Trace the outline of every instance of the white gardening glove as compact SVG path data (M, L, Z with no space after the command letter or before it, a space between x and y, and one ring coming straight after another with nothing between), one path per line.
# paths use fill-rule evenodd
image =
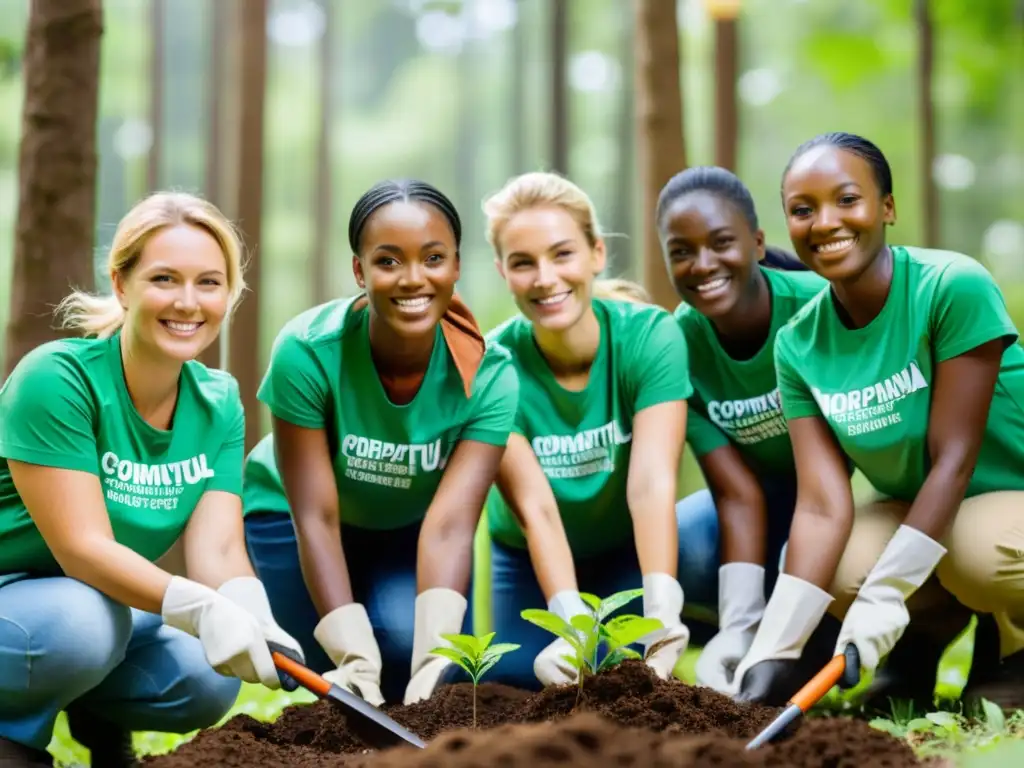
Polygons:
M533 667L535 675L543 686L573 684L578 683L578 670L563 657L567 656L575 656L575 651L567 641L559 637L548 645L536 656ZM571 624L573 616L582 615L592 616L593 613L576 590L563 590L552 597L548 604L548 610Z
M947 551L945 547L915 528L901 525L890 540L878 561L866 578L845 617L838 638L836 654L842 654L848 644L853 643L858 650L860 661L860 674L873 673L881 660L892 650L909 623L909 616L905 602L929 577ZM854 675L844 675L844 687L854 684Z
M314 630L314 637L337 668L322 675L326 680L359 696L372 706L379 707L385 702L380 690L380 678L382 666L381 654L365 607L359 603L349 603L331 611L321 619Z
M761 662L772 660L798 660L808 640L821 621L833 599L830 594L811 583L781 572L768 602L751 646L735 670L732 687L745 699L761 700L764 692L756 689L766 689L770 681L758 680L744 680L748 671Z
M451 647L450 643L442 638L441 634L461 634L463 622L468 605L466 597L450 588L435 587L424 591L417 596L415 604L415 618L414 639L411 666L411 677L405 692L404 704L408 705L429 698L433 693L441 676L453 662L430 652L437 647Z
M214 670L223 675L236 677L246 682L261 683L270 689L280 689L280 679L265 638L263 630L257 617L227 597L208 587L186 578L172 576L164 595L161 608L161 615L166 625L178 629L199 639L208 662Z
M651 633L643 638L646 664L664 681L670 678L677 663L686 650L690 635L688 628L681 621L684 598L682 587L675 577L665 573L650 573L643 576L643 597L644 617L661 620L664 628Z
M217 591L221 594L247 610L251 614L257 618L266 640L277 644L294 652L302 664L305 658L303 651L299 643L279 626L273 616L265 589L261 581L254 577L248 576L233 578L223 583Z
M722 565L719 570L719 631L704 648L696 664L696 683L731 696L736 690L734 671L750 648L765 608L764 584L765 570L763 566L745 562L733 562Z

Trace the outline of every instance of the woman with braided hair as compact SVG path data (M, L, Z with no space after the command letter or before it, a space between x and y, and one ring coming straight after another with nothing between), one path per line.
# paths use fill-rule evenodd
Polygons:
M271 410L274 430L249 455L245 475L245 527L252 558L281 622L304 646L311 667L375 705L403 698L408 703L429 697L452 662L429 654L446 633L459 633L471 626L468 614L473 539L488 489L494 481L512 425L518 396L518 381L507 351L484 340L471 313L454 293L460 270L461 219L449 199L427 183L403 180L379 182L356 203L348 226L354 275L362 293L309 309L287 323L278 336L259 397Z

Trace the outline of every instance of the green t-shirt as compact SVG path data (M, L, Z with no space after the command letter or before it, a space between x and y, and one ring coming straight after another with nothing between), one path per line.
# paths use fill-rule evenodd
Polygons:
M795 469L791 444L779 401L774 359L774 345L777 332L811 299L828 284L825 280L812 272L761 268L771 291L771 324L769 334L762 348L748 360L735 360L723 349L711 321L688 304L680 304L674 313L686 339L690 357L690 376L694 388L687 425L687 441L698 459L725 445L734 444L753 471L759 475L794 475Z
M554 492L570 545L575 555L590 556L613 548L632 538L632 524L627 505L626 492L634 415L644 409L667 401L684 400L691 395L686 341L670 313L658 307L611 300L593 299L594 309L600 325L600 344L585 388L577 392L566 390L558 382L535 344L530 322L520 315L493 330L489 337L511 351L520 379L520 394L515 429L530 442ZM524 534L496 486L489 493L487 508L491 534L500 542L523 549L526 545Z
M440 483L447 462L460 439L504 446L512 429L518 397L518 380L507 349L488 343L469 398L439 326L425 377L413 401L396 406L388 398L371 356L367 308L352 311L353 298L336 300L301 313L284 327L274 343L271 362L257 395L276 417L303 428L326 430L335 473L341 522L361 528L384 530L400 528L422 520ZM275 460L273 438L269 433L253 450L245 463L244 512L290 512Z
M119 333L107 339L69 339L42 344L23 358L0 391L0 573L61 574L60 570L14 487L7 460L91 473L99 478L116 541L154 562L177 540L205 491L217 490L241 495L244 452L244 414L235 378L191 360L183 365L172 429L164 431L151 426L137 413L124 383Z
M1024 353L999 288L984 267L970 257L950 252L893 246L893 274L889 295L879 315L864 328L848 330L838 317L830 289L814 299L777 335L776 362L785 418L824 416L845 452L880 493L911 502L925 481L930 464L927 437L932 388L936 366L991 340L1003 339L1007 342L978 461L967 491L967 497L996 490L1024 490Z

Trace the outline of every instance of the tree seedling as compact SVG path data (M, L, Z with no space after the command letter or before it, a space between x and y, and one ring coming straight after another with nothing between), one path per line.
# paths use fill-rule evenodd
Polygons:
M473 685L473 700L472 727L476 729L477 719L477 689L480 679L506 654L521 648L519 644L503 643L490 645L496 633L492 632L480 637L464 634L441 634L442 638L451 643L451 647L440 647L433 649L430 653L447 658L459 665L471 678Z
M627 659L641 659L641 655L628 647L650 633L664 627L660 620L631 614L624 614L606 622L607 617L641 595L643 588L619 592L603 599L588 593L581 593L581 597L591 611L591 615L576 615L568 622L551 611L539 609L527 609L521 612L522 618L552 633L566 642L574 652L562 656L577 672L578 683L576 705L579 706L585 675L594 675ZM598 657L602 644L607 648L603 657Z

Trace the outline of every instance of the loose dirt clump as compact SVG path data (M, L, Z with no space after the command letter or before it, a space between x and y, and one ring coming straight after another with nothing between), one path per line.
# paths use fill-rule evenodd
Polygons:
M802 723L791 736L753 752L745 751L745 743L773 719L779 709L741 704L708 689L659 680L644 664L630 661L587 680L579 707L575 709L576 687L550 688L535 694L487 682L478 687L478 730L471 730L472 686L463 683L441 689L431 700L410 706L385 707L391 716L430 743L425 750L402 747L375 752L348 729L342 709L326 701L287 708L274 724L260 723L245 715L236 716L221 728L203 732L171 754L146 759L146 768L194 768L205 766L268 768L478 768L592 768L605 765L650 768L690 766L751 766L855 768L900 768L923 765L904 742L850 718L814 719Z

